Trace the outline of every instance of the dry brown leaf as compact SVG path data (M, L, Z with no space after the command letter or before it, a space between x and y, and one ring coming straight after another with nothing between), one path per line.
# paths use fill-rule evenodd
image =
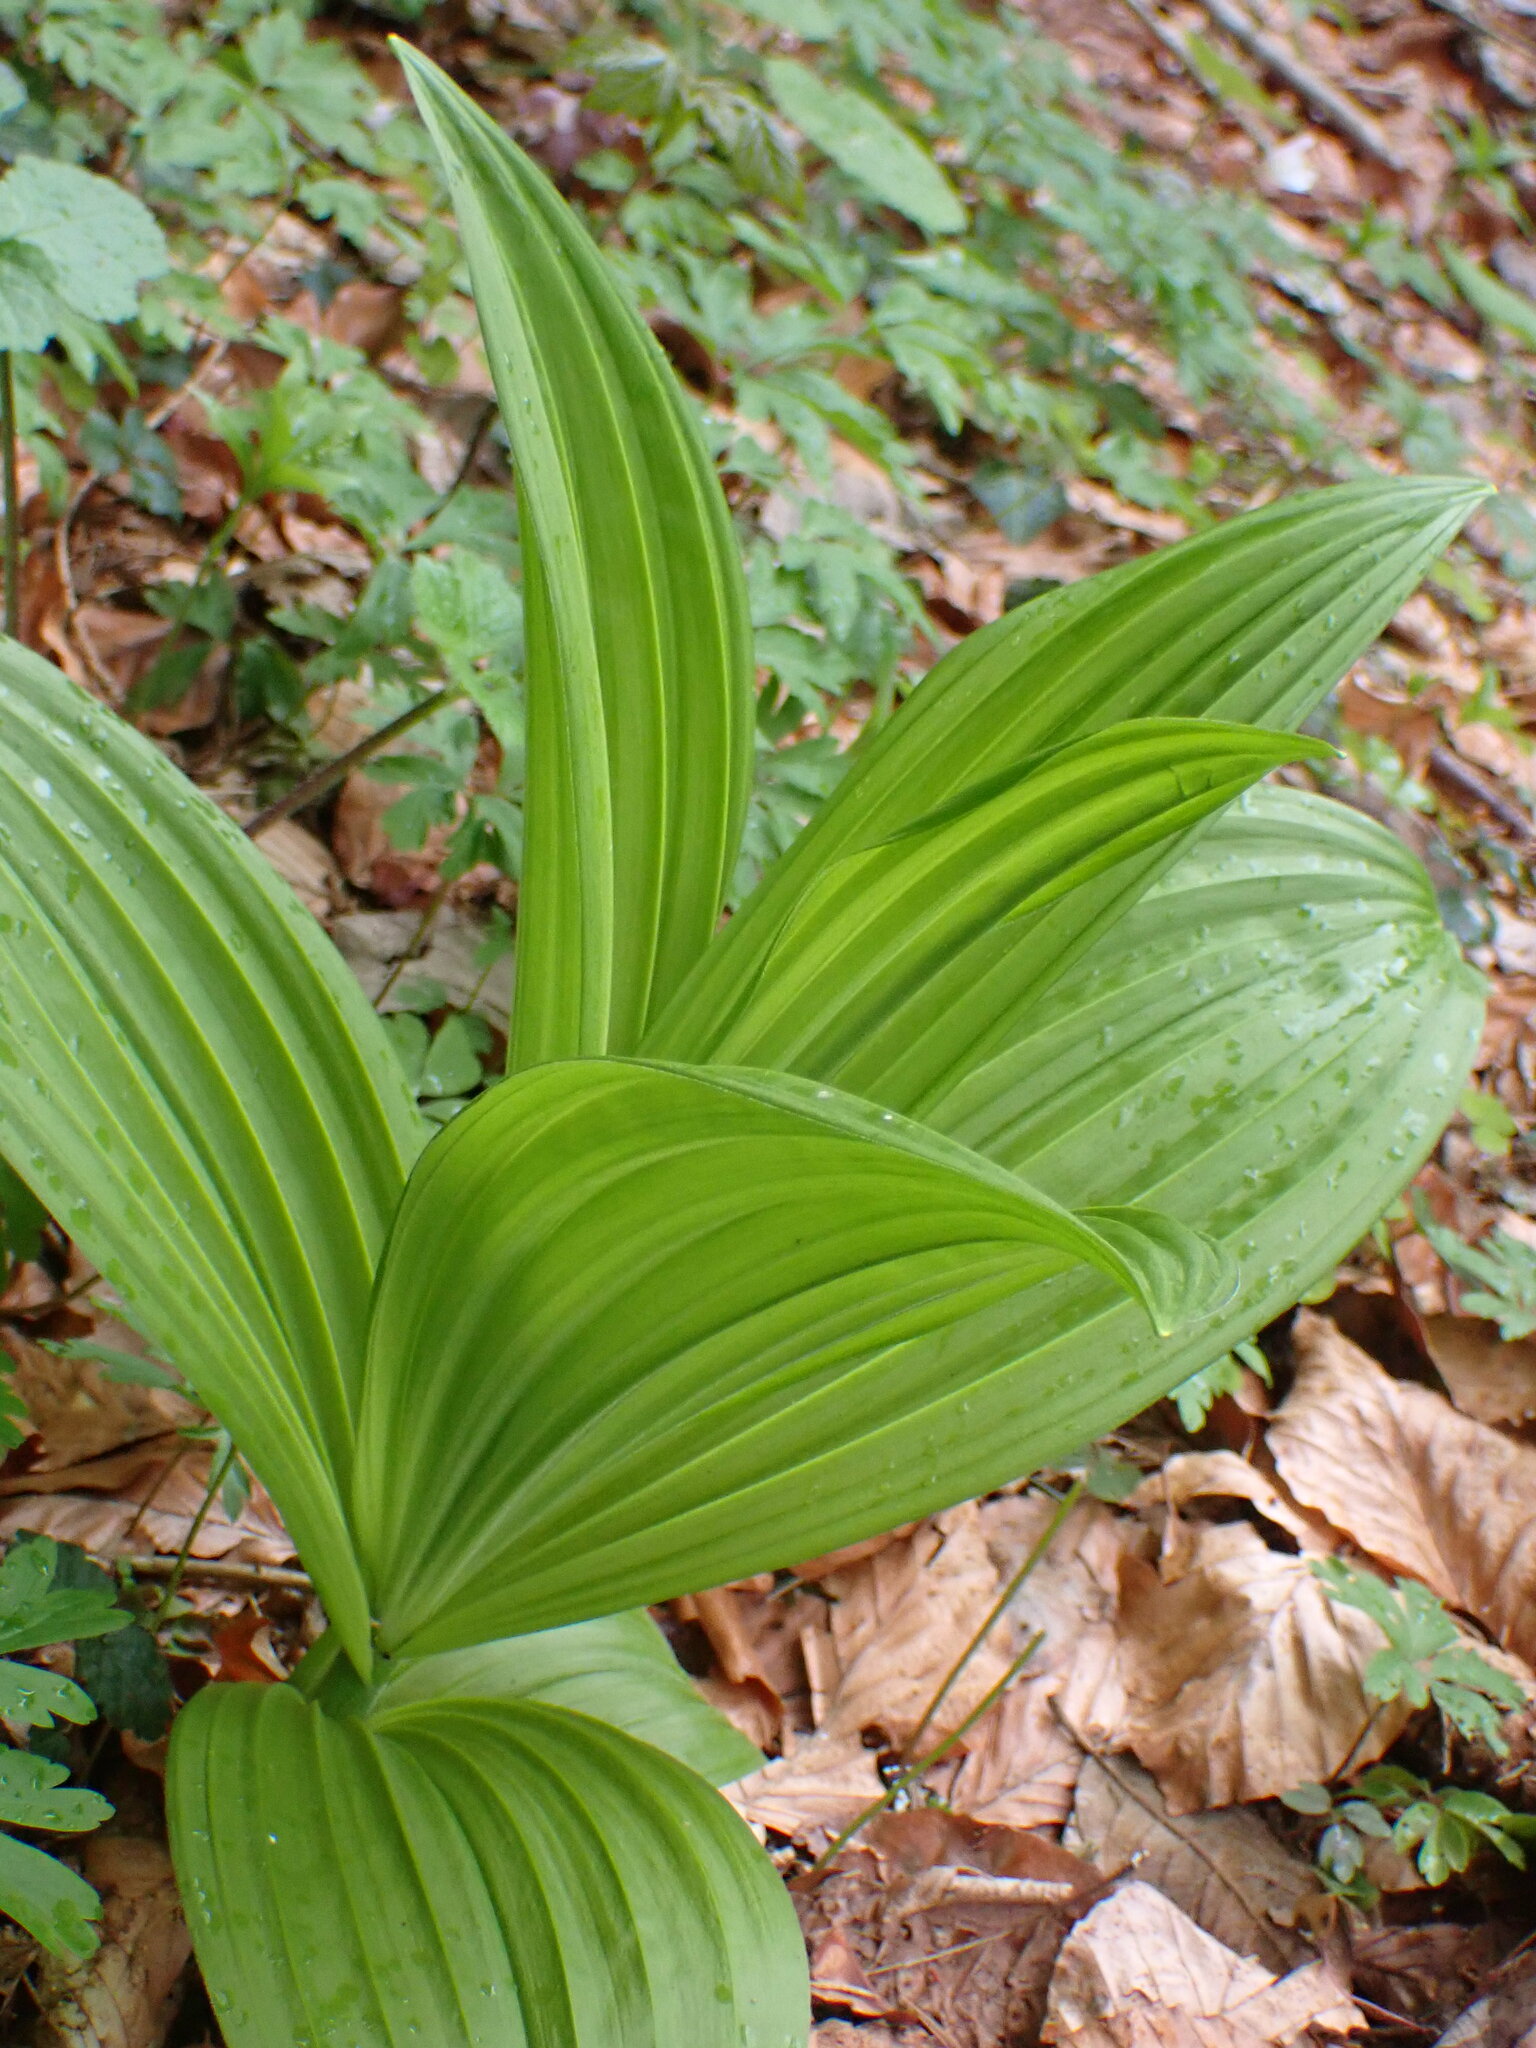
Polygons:
M1536 1662L1536 1450L1464 1415L1427 1388L1394 1380L1323 1317L1304 1312L1296 1321L1295 1341L1299 1370L1294 1389L1270 1425L1269 1445L1290 1490L1390 1570L1416 1577L1444 1600L1479 1620L1499 1642L1530 1663Z
M212 1451L206 1443L189 1449L182 1438L149 1440L124 1451L57 1471L28 1474L0 1483L0 1536L24 1529L80 1545L100 1556L152 1551L175 1555L186 1540L207 1490ZM285 1564L295 1556L294 1547L266 1490L254 1481L249 1498L233 1524L216 1497L191 1544L191 1556L256 1564Z
M1092 1746L1130 1749L1157 1779L1171 1812L1183 1813L1276 1795L1304 1782L1327 1782L1347 1763L1363 1764L1380 1755L1402 1725L1399 1709L1379 1709L1364 1694L1360 1673L1385 1639L1367 1616L1332 1603L1303 1557L1270 1551L1251 1525L1199 1525L1183 1574L1171 1584L1131 1554L1122 1560L1117 1665L1126 1705L1112 1739Z
M854 1737L819 1734L798 1740L792 1752L725 1788L725 1795L749 1823L820 1850L881 1795L883 1789L876 1767L876 1756Z
M1458 1409L1475 1420L1490 1425L1523 1424L1536 1417L1536 1338L1502 1340L1496 1323L1463 1316L1437 1315L1423 1318L1424 1335L1430 1354Z
M932 2048L933 2036L923 2027L904 2027L894 2030L884 2024L856 2025L837 2018L817 2024L811 2032L809 2048Z
M2 1340L15 1364L14 1383L43 1442L31 1474L67 1468L197 1421L201 1411L178 1392L108 1379L98 1363L43 1350L9 1329ZM97 1325L95 1339L105 1345L139 1355L144 1344L126 1327L108 1319Z
M1001 1583L975 1504L965 1504L845 1570L828 1575L822 1582L832 1601L829 1624L840 1676L825 1706L824 1726L831 1735L850 1735L869 1727L881 1729L895 1744L905 1742L997 1597ZM924 1737L936 1741L955 1728L1003 1673L1013 1652L1010 1631L1000 1623L951 1689Z
M1090 1859L1109 1878L1133 1868L1140 1879L1153 1885L1216 1940L1272 1970L1283 1972L1310 1953L1295 1924L1304 1901L1318 1896L1316 1871L1279 1841L1258 1814L1239 1807L1171 1816L1153 1778L1127 1757L1085 1760L1064 1844Z
M341 873L325 842L294 819L282 819L262 831L253 842L260 853L289 884L306 908L323 921L333 913L344 896Z
M1074 2048L1143 2048L1155 2043L1180 2048L1197 2043L1203 2048L1284 2048L1313 2024L1346 2033L1364 2027L1364 2019L1319 1963L1308 1964L1279 1979L1250 1959L1239 1956L1202 1930L1157 1889L1132 1881L1095 1907L1067 1936L1052 1979L1045 2039Z
M1170 1513L1162 1550L1165 1571L1188 1540L1178 1523L1178 1512L1199 1499L1246 1500L1265 1518L1298 1542L1303 1549L1327 1555L1335 1546L1317 1524L1301 1512L1271 1477L1234 1452L1224 1451L1176 1454L1138 1486L1124 1505L1144 1515L1161 1507Z
M72 1965L44 1957L42 1973L43 2043L46 2048L159 2048L175 2010L175 1989L192 1948L168 1851L153 1840L97 1834L86 1843L83 1860L85 1875L102 1896L101 1946L85 1962Z

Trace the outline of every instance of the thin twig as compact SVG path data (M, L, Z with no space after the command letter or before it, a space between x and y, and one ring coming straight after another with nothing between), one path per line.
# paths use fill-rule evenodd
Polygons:
M1173 55L1191 81L1220 112L1236 121L1259 147L1267 152L1277 141L1276 135L1254 110L1239 103L1230 101L1202 71L1192 55L1182 34L1174 25L1163 18L1147 0L1122 0L1125 6L1157 41Z
M1084 1480L1075 1480L1062 1497L1048 1523L1014 1575L1005 1586L932 1697L904 1746L904 1752L910 1754L959 1678L983 1644L998 1620L1041 1561L1084 1492Z
M979 1948L1012 1932L1008 1927L924 1955L868 1966L865 1973L869 1976L920 1967Z
M0 351L0 439L3 443L3 542L4 630L11 636L18 637L20 624L19 580L20 518L13 365L11 351Z
M429 509L415 524L412 530L413 537L423 531L439 516L466 482L482 445L486 432L497 413L497 401L492 398L484 401L476 423L467 440L454 476Z
M1400 172L1406 167L1375 121L1350 99L1311 68L1288 45L1261 27L1236 0L1199 0L1213 21L1248 54L1297 92L1315 115L1365 154L1393 171Z
M268 828L318 800L347 775L448 702L456 700L457 692L439 688L385 725L372 732L343 753L318 767L280 798L255 815L242 829L253 839Z
M809 1868L808 1877L816 1877L867 1824L885 1810L929 1768L944 1757L985 1714L1032 1657L1045 1637L1041 1629L1030 1640L997 1681L957 1726L930 1750L900 1771L880 1796L860 1813L828 1846Z
M449 886L448 881L440 877L432 895L420 915L416 929L406 947L387 973L385 980L372 1002L378 1012L395 987L405 969L422 951L446 902Z
M157 1627L165 1618L173 1602L187 1568L192 1547L211 1509L214 1500L235 1459L236 1451L232 1440L212 1471L202 1500L193 1518L178 1554L167 1577L165 1589L151 1619L150 1627Z
M224 1560L201 1560L189 1558L182 1569L181 1580L240 1587L278 1589L307 1593L313 1591L313 1581L307 1573L296 1569ZM169 1577L176 1567L176 1558L152 1556L118 1556L108 1562L126 1569L137 1578L156 1579Z

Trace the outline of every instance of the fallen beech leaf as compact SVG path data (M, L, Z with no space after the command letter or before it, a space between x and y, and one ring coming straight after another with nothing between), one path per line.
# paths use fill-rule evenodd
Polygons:
M841 1676L825 1707L824 1726L830 1735L847 1735L875 1726L897 1744L905 1742L996 1599L1002 1580L987 1547L977 1507L969 1503L921 1526L906 1541L889 1546L822 1581L832 1601L830 1628ZM1014 1652L1011 1629L1001 1620L951 1689L923 1738L928 1747L956 1728L1003 1673Z
M1440 1315L1424 1318L1424 1335L1429 1352L1460 1412L1486 1424L1522 1424L1536 1417L1536 1338L1502 1340L1497 1324L1475 1318Z
M310 912L323 922L343 899L342 875L329 849L319 837L293 819L281 819L263 830L252 843L285 880Z
M813 2001L865 2017L882 2018L891 2011L889 1996L875 1989L846 1936L839 1928L832 1928L818 1941L812 1952L810 1974Z
M1327 1554L1335 1547L1324 1531L1299 1510L1272 1478L1232 1451L1174 1454L1161 1469L1147 1476L1123 1504L1144 1515L1160 1507L1176 1513L1195 1501L1203 1499L1241 1499L1251 1503L1264 1518L1293 1538L1304 1548ZM1169 1539L1165 1535L1164 1554L1168 1555Z
M855 2025L846 2021L835 2019L814 2026L808 2048L932 2048L933 2037L924 2027L904 2027L894 2030L885 2025Z
M1307 1943L1294 1927L1302 1903L1320 1893L1316 1873L1303 1859L1284 1847L1257 1813L1238 1807L1181 1815L1170 1815L1153 1778L1129 1758L1090 1758L1084 1763L1064 1844L1089 1858L1109 1878L1134 1868L1139 1878L1155 1886L1214 1939L1276 1971L1284 1971L1308 1954Z
M1358 1766L1380 1755L1401 1727L1407 1709L1375 1706L1363 1692L1362 1671L1385 1639L1366 1615L1333 1604L1303 1558L1271 1551L1251 1525L1197 1525L1187 1565L1175 1582L1164 1581L1145 1561L1128 1554L1122 1561L1117 1658L1127 1704L1112 1741L1095 1747L1129 1748L1156 1777L1171 1812L1183 1813L1276 1795L1303 1782L1327 1782L1348 1762Z
M168 1852L161 1843L145 1839L96 1834L85 1844L84 1873L102 1896L101 1946L83 1963L68 1965L45 1955L42 1964L43 2039L50 2048L159 2048L173 2014L175 1987L192 1949Z
M1536 1663L1536 1450L1466 1416L1426 1388L1396 1381L1324 1318L1303 1312L1294 1329L1299 1372L1292 1392L1270 1425L1268 1444L1290 1490L1390 1570L1418 1578L1443 1600L1478 1619L1498 1641L1529 1663Z
M877 1771L875 1753L864 1748L856 1737L819 1734L797 1741L794 1751L724 1789L724 1794L750 1824L767 1829L819 1850L879 1797L883 1788Z
M1284 2048L1312 2024L1347 2033L1364 2027L1364 2018L1318 1962L1306 1965L1279 1979L1250 1959L1238 1956L1204 1931L1152 1886L1132 1881L1093 1909L1067 1936L1052 1977L1045 2040L1077 2048L1141 2048L1164 2042L1175 2048Z
M199 1418L197 1406L175 1391L109 1379L95 1360L61 1356L32 1344L12 1330L5 1334L4 1345L15 1365L14 1384L43 1443L37 1461L19 1483L24 1486L42 1473L67 1468L174 1430ZM95 1326L94 1340L128 1353L143 1353L143 1344L124 1326L108 1319Z

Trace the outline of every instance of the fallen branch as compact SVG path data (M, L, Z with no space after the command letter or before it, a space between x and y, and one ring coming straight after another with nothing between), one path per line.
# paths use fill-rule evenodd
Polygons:
M306 1593L313 1592L313 1581L307 1573L296 1569L222 1560L189 1559L184 1564L181 1574L183 1580L254 1589L278 1589ZM178 1561L175 1557L151 1556L120 1556L106 1561L109 1565L127 1569L133 1576L150 1579L170 1579Z
M1288 45L1259 26L1236 0L1199 0L1211 19L1236 43L1297 93L1322 123L1334 129L1361 152L1397 173L1407 168L1374 120L1343 93L1314 71Z

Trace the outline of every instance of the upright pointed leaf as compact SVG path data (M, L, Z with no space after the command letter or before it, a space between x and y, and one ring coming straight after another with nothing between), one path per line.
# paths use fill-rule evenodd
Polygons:
M141 736L32 654L6 642L0 648L0 1145L122 1295L136 1324L220 1415L271 1488L334 1614L363 1654L367 1616L337 1498L348 1474L373 1265L419 1139L419 1122L377 1020L333 948L251 844Z
M786 1891L744 1824L710 1786L661 1752L585 1715L546 1705L449 1698L380 1709L364 1719L333 1718L286 1686L212 1686L198 1694L177 1721L167 1783L172 1846L200 1962L229 2048L543 2048L803 2048L809 2020L803 1946Z
M981 1305L1009 1298L1036 1276L1086 1259L1138 1297L1160 1328L1221 1301L1234 1283L1197 1232L1116 1204L1077 1213L1041 1202L1014 1176L889 1112L787 1077L594 1061L547 1064L504 1083L452 1123L413 1175L380 1275L353 1515L386 1651L412 1656L603 1612L735 1575L740 1558L762 1562L807 1505L775 1492L781 1435L795 1410L817 1410L832 1442L873 1402L886 1414L906 1413L918 1363L943 1355L951 1328Z
M1317 742L1212 721L1142 719L1108 728L966 790L935 813L872 845L852 848L822 870L801 898L713 1056L726 1063L783 1068L856 1087L855 1076L882 1079L930 1034L962 1031L990 968L1020 945L1016 921L1216 811L1282 760L1332 752Z
M714 1058L799 902L836 860L902 831L982 777L998 775L1041 751L1129 718L1215 717L1284 729L1300 722L1383 626L1487 490L1468 479L1378 480L1289 498L1177 545L1036 600L962 642L917 689L810 826L771 870L649 1035L645 1052L694 1062ZM844 1083L914 1115L1025 1017L1035 994L1175 856L1172 844L1125 863L998 937L948 1031L888 1046L846 1071Z
M640 1609L555 1629L490 1641L408 1662L386 1681L375 1702L378 1708L453 1698L533 1701L586 1713L666 1752L713 1783L727 1783L762 1766L762 1754L701 1696L672 1654L655 1622Z
M396 45L448 173L517 474L527 592L526 674L529 766L511 1062L514 1067L581 1052L628 1051L701 954L714 929L742 827L751 769L752 661L744 579L727 511L696 424L668 362L617 287L580 222L525 155L423 56Z

